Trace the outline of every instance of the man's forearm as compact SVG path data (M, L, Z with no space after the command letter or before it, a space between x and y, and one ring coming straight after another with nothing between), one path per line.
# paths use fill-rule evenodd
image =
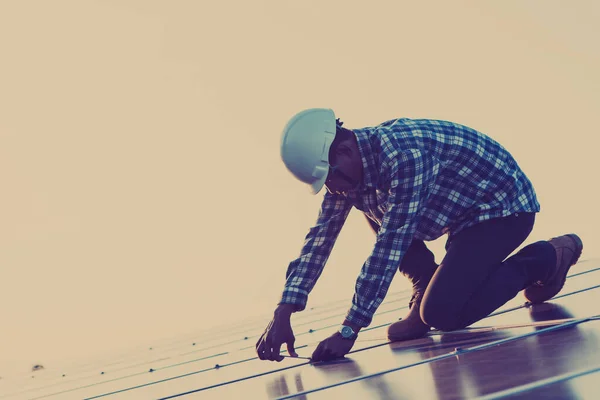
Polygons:
M276 317L281 316L285 316L290 317L292 313L297 311L297 305L292 304L280 303L275 310L274 314Z

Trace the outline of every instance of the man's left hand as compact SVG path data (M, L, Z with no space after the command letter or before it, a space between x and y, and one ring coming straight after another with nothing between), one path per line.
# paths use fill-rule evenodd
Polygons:
M325 340L321 341L313 353L311 359L313 361L328 361L345 356L351 349L355 343L355 339L344 339L338 331Z

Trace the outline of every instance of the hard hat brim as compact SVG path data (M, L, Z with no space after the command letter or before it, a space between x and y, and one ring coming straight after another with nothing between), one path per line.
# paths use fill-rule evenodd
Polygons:
M317 181L313 182L310 186L310 190L313 195L317 195L322 189L324 186L325 182L327 178L327 175L326 175Z

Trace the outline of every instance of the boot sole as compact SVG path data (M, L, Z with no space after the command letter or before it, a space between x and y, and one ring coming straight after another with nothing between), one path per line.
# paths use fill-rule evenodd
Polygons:
M582 253L583 247L583 241L575 234L568 234L567 236L571 238L576 244L576 252L568 267L566 268L563 276L557 286L545 286L541 287L535 286L531 286L525 289L524 294L528 301L533 304L539 304L551 299L561 291L566 281L566 277L571 267L577 263Z

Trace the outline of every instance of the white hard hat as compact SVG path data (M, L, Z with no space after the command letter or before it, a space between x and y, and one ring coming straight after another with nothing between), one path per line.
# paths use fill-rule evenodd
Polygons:
M299 180L310 185L312 194L317 194L323 187L329 171L329 150L336 134L336 118L334 112L330 109L314 108L302 111L293 116L283 130L281 141L281 157L288 170Z

